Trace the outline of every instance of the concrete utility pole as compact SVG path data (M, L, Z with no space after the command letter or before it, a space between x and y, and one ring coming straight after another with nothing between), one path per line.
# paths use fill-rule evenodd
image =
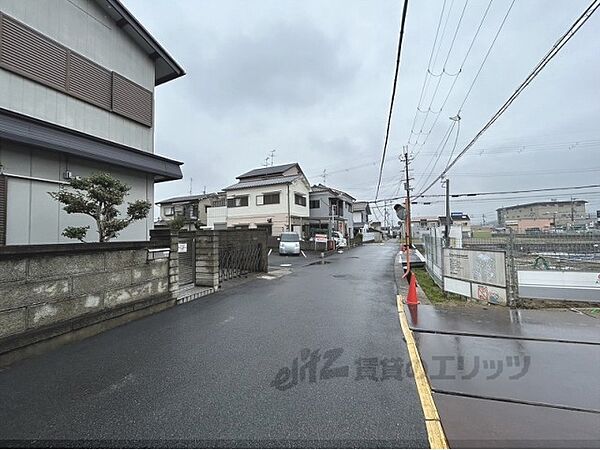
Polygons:
M444 232L445 246L449 248L449 235L451 223L450 200L450 183L449 179L445 179L444 184L445 182L446 194L445 198L446 202L446 216Z
M406 245L409 249L411 245L411 216L410 183L409 166L410 160L408 152L408 146L403 146L404 154L403 161L405 164L405 179L406 201L406 218L405 224Z
M272 167L274 163L274 154L276 150L274 149L269 153L271 153L270 157L271 165Z

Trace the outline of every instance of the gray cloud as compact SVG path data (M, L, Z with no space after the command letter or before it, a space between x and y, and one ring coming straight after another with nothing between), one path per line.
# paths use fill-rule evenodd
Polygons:
M394 0L363 1L357 0L253 0L153 2L150 8L146 0L124 0L128 7L188 71L186 77L156 88L156 152L185 161L183 181L156 185L156 198L188 193L190 176L194 178L194 192L219 189L231 183L238 174L260 165L271 149L277 149L276 163L298 161L308 175L318 175L326 168L329 173L328 183L361 199L374 198L392 81L401 3ZM585 171L598 165L598 147L553 150L552 144L600 138L596 121L600 114L600 61L597 57L599 14L592 18L451 173L453 192L500 190L595 183L600 172ZM588 4L588 0L517 2L463 110L458 149L462 148L508 97L551 46ZM389 150L384 172L381 197L399 194L401 167L398 156L407 141L433 39L441 4L438 0L423 0L410 5ZM427 163L466 93L510 0L496 0L445 108L423 151L412 164L416 184L423 182ZM449 60L450 72L458 66L488 2L470 2ZM519 200L456 202L455 206L479 218L493 216L495 208ZM548 151L496 153L494 148L546 143ZM464 0L457 0L440 55L444 56ZM416 215L434 215L443 212L443 203L415 207ZM600 208L600 195L588 195L590 212ZM440 87L440 98L449 88L448 78ZM440 161L448 160L449 145ZM499 176L512 170L521 175ZM536 173L542 170L554 170L555 174ZM565 169L583 171L578 173L563 173ZM442 193L438 185L431 193ZM441 162L433 173L441 171Z

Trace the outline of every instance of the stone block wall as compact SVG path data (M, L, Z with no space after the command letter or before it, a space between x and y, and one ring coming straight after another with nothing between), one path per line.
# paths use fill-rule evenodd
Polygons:
M111 312L116 311L120 313L137 308L140 303L151 299L157 302L173 298L169 288L169 258L148 260L148 243L73 244L9 247L0 248L0 352L17 345L5 346L6 341L24 334L34 336L36 331L65 325L82 318L98 317L98 321L111 316ZM35 342L35 337L30 337L27 342Z

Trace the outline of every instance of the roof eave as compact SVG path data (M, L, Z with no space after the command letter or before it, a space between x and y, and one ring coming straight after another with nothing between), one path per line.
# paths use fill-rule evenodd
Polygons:
M105 5L112 9L123 19L127 22L125 26L121 27L125 32L129 34L128 30L124 28L128 26L152 48L153 52L157 55L154 59L161 58L167 65L171 69L171 73L155 79L155 86L159 85L185 75L185 71L175 60L158 42L123 4L118 0L102 0L97 2L102 6Z

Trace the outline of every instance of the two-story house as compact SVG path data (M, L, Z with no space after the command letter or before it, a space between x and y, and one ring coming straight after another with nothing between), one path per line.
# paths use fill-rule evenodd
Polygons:
M353 204L355 200L353 197L343 191L331 188L322 184L312 186L310 194L310 226L311 234L324 231L329 234L333 231L337 231L352 238L354 237L353 222Z
M206 194L183 196L169 198L156 203L160 210L159 214L160 220L154 223L158 226L168 226L170 221L179 216L183 217L185 221L185 228L192 230L197 226L207 226L207 211L212 205L214 200L219 197L217 193L208 193Z
M217 228L225 223L227 227L242 228L263 228L268 230L271 235L278 236L285 231L295 231L302 237L307 227L309 215L308 200L310 188L309 182L297 162L283 165L258 168L237 176L238 182L223 189L225 193L225 206L220 206L209 208L208 213L208 225Z
M354 202L352 214L353 214L353 227L355 236L359 233L363 232L369 224L369 217L371 213L370 207L368 202L362 201Z
M89 217L77 214L69 215L48 194L68 184L69 180L99 172L107 172L132 187L126 201L145 200L153 204L154 183L182 178L181 163L155 154L154 141L154 88L185 74L179 65L118 0L0 0L0 244L31 244L73 242L60 234L66 226L92 225L87 237L92 241L96 239L95 225ZM133 223L119 235L120 240L145 240L154 224L152 212L147 219Z

